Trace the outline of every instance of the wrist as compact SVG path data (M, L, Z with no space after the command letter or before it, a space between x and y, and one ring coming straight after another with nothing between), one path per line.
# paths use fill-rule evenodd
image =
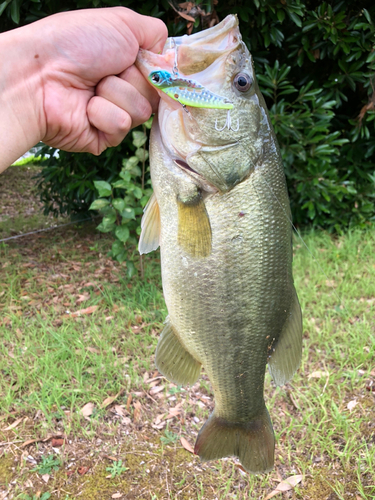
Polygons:
M35 47L35 39L28 31L28 26L0 34L0 73L1 77L0 84L0 172L6 168L29 149L42 139L44 126L43 100L42 69L38 61L38 52Z

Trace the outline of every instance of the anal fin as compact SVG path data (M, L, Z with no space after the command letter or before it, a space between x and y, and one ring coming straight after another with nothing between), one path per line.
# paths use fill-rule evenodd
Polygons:
M140 254L145 254L157 249L160 243L160 233L161 227L159 206L155 194L153 193L145 208L141 223L141 233L138 248Z
M296 291L290 310L289 315L285 323L279 339L272 353L268 362L269 370L276 385L281 386L288 382L293 376L300 364L302 351L302 314Z
M185 348L181 343L168 319L166 325L163 330L157 346L155 357L155 362L158 369L169 381L179 385L194 384L198 378L201 370L201 365Z

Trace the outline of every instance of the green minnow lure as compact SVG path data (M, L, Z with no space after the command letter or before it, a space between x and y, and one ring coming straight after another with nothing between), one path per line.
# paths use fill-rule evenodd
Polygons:
M163 70L153 71L149 76L149 81L157 88L161 90L173 99L181 103L182 105L200 108L227 109L233 109L233 103L227 99L212 92L197 82L180 76L181 75L173 76L170 72Z

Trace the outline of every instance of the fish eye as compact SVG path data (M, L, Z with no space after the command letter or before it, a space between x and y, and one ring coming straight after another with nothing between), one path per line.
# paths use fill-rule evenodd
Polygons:
M151 78L152 82L156 84L160 83L161 78L159 74L157 73L153 73L155 74L152 74Z
M244 73L238 73L235 77L233 82L236 89L242 92L246 92L251 87L252 83L252 79L248 74Z

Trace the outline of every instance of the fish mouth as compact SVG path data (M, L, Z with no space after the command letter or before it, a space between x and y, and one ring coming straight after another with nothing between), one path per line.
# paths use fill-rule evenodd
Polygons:
M223 75L223 67L219 64L213 64L217 61L221 60L238 48L242 41L238 26L237 16L229 15L225 19L215 26L206 30L194 34L168 38L161 55L140 48L135 64L146 79L152 84L149 79L150 74L156 70L165 70L174 75L179 74L183 76L198 74L197 81L205 86L211 91L220 95L221 82ZM165 98L165 94L156 87L160 97Z

